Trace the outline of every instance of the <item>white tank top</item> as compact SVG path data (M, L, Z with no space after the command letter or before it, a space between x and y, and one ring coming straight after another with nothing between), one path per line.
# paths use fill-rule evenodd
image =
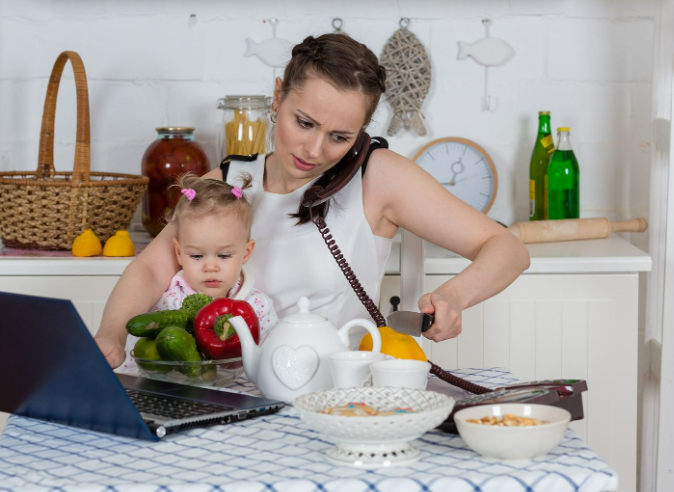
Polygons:
M372 320L335 261L317 228L312 222L299 225L287 215L297 212L300 199L312 182L288 194L279 194L263 191L265 155L252 162L231 161L226 181L233 186L240 186L239 171L247 172L253 176L252 187L244 192L254 208L251 238L257 242L252 255L246 266L255 278L257 288L272 298L277 313L281 319L297 311L296 305L301 295L310 299L310 310L329 319L338 327L355 318ZM376 302L392 243L391 239L374 235L365 217L363 205L362 178L360 171L346 186L332 197L326 223L339 248L368 295ZM356 347L366 330L353 328L350 332L352 348Z

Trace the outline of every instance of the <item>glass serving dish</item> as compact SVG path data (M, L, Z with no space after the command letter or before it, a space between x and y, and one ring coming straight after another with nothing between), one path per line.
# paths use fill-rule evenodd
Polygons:
M137 366L141 375L148 378L158 380L183 384L198 385L204 385L222 387L229 385L239 376L243 373L243 365L241 357L229 359L198 361L194 362L154 360L143 359L136 357L132 349L131 355Z

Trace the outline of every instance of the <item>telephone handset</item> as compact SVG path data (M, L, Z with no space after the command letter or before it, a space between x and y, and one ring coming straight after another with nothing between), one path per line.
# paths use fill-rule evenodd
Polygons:
M441 428L451 432L456 430L453 424L453 413L459 409L470 406L498 402L518 402L543 403L563 407L571 412L572 420L583 419L583 410L581 393L587 390L587 383L582 380L554 380L520 383L507 387L492 389L464 380L444 370L429 360L432 373L442 380L476 395L458 401L453 412ZM327 226L323 212L314 215L313 208L325 202L348 183L362 167L368 155L372 141L369 135L362 130L353 146L338 165L341 168L345 166L349 169L343 176L338 176L328 183L326 187L314 186L305 192L301 201L302 206L309 207L310 217L318 229L335 260L356 294L378 326L386 326L386 320L374 302L367 294L341 252ZM378 139L376 147L386 147L388 143L383 139Z
M355 143L335 167L339 169L348 169L344 174L335 178L324 188L321 186L314 186L305 192L302 199L302 206L307 207L314 207L327 201L333 195L349 183L362 166L367 156L371 143L371 138L366 132L361 131L356 139Z

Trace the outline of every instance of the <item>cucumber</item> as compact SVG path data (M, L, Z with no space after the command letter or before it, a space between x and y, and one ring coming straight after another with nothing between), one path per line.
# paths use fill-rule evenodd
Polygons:
M170 326L177 327L186 328L190 319L189 313L182 310L167 310L165 311L157 311L143 314L133 317L128 321L126 327L129 334L139 337L145 337L154 338L165 328Z
M156 348L155 340L150 338L140 338L136 343L134 347L134 356L140 359L151 360L162 360ZM166 373L170 371L171 367L167 365L153 364L145 362L138 362L139 367L149 372L162 373Z
M177 326L169 326L160 331L155 340L157 350L162 359L176 361L201 361L194 337L187 332L183 327ZM183 366L179 368L179 371L187 376L192 378L200 376L202 372L202 367L197 364L192 366Z

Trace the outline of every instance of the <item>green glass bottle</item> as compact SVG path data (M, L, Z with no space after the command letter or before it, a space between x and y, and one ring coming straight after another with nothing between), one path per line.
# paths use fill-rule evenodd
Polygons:
M530 163L530 180L529 193L530 205L529 209L530 215L530 220L541 220L545 219L545 204L544 187L545 177L550 159L550 155L554 152L554 142L551 134L550 117L550 112L546 111L540 111L539 118L538 131Z
M551 220L576 218L580 218L580 174L578 162L571 147L570 138L570 129L565 128L558 128L558 145L551 158L546 177L547 211L547 218Z

